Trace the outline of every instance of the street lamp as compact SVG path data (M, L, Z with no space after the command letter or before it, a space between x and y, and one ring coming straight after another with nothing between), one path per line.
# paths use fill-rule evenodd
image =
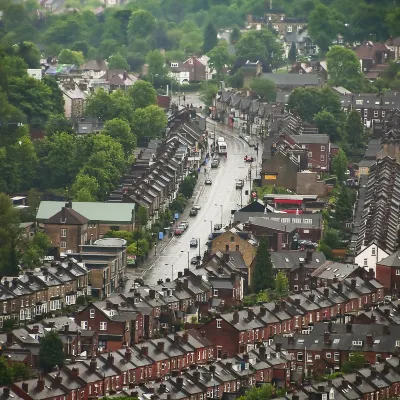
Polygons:
M223 219L223 205L221 205L223 204L219 205L221 208L221 227L222 229ZM215 204L215 206L219 206L217 205L219 204Z

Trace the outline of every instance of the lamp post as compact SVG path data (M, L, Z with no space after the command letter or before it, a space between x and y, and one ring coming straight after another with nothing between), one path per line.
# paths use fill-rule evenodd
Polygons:
M221 205L223 204L219 205L221 208L221 227L222 229L223 219L223 205ZM215 204L215 206L219 206L217 205L219 204Z

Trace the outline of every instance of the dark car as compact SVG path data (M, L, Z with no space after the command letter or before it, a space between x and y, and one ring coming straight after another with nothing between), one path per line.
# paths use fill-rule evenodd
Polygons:
M198 242L197 239L193 238L192 238L190 242L190 247L196 247L198 246Z
M214 231L217 231L222 229L222 224L214 224Z
M198 212L199 211L194 208L193 207L190 211L189 215L192 216L197 216Z
M244 186L244 180L240 179L236 181L236 189L242 189Z
M219 165L219 160L217 159L213 159L211 163L211 168L217 168Z
M191 264L197 265L198 263L198 257L196 256L197 257L192 257L191 260Z

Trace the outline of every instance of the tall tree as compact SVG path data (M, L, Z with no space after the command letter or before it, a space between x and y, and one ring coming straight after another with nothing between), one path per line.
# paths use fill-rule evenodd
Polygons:
M252 269L251 284L252 291L255 293L269 288L273 288L274 284L274 276L273 267L270 254L268 247L268 241L264 236L259 241L259 243L256 254L254 265Z
M38 47L33 43L31 42L23 41L17 46L16 47L16 55L20 57L25 61L29 68L40 68L40 51Z
M319 47L321 52L325 54L328 50L334 39L339 32L340 28L340 24L336 12L324 5L320 2L310 14L308 20L308 31L312 39Z
M61 64L73 64L79 67L80 66L84 64L84 57L82 53L77 51L75 51L68 49L63 49L58 56L58 62Z
M121 69L127 71L129 71L129 65L125 57L120 54L121 53L118 53L111 55L108 60L108 68L111 69Z
M157 101L157 94L153 86L148 82L140 80L133 85L128 89L128 93L133 103L134 109L147 107L151 105L155 105Z
M262 100L270 102L275 102L276 100L276 95L277 91L276 86L274 82L270 80L261 78L253 78L250 82L250 89L258 96L262 99Z
M288 61L292 64L294 64L296 62L297 58L297 49L295 41L294 43L293 41L289 50L288 57Z
M42 370L46 373L51 372L55 366L60 368L64 365L65 361L65 357L63 349L63 343L57 332L53 331L50 331L41 338L39 349L39 364Z
M286 297L289 293L289 281L287 276L283 271L279 271L276 276L275 279L275 290L277 295L281 298Z
M237 43L240 40L241 36L241 31L239 27L235 25L232 29L230 35L230 41L233 45Z
M138 10L133 12L129 20L128 29L128 33L131 39L137 38L139 37L143 38L147 36L154 30L155 26L155 19L152 14L145 10Z
M334 115L328 111L324 110L317 113L314 117L314 122L318 128L318 132L321 134L327 134L329 137L331 142L337 143L341 138L341 121L336 119Z
M275 387L271 384L269 383L265 383L267 384L264 384L260 387L252 387L247 390L245 394L245 395L239 397L238 400L266 400L271 399L275 391Z
M153 50L148 53L146 59L148 66L148 74L150 78L154 80L154 77L159 76L164 77L167 73L167 71L164 64L164 58L162 54L159 50Z
M215 26L212 22L209 22L209 23L205 25L203 36L203 53L205 54L207 53L214 48L217 44L218 43L217 30Z
M339 150L332 162L332 167L333 171L337 178L340 183L341 183L345 180L348 163L347 158L344 152L340 147Z
M136 146L136 138L134 134L133 134L129 125L126 121L119 119L115 118L106 122L104 126L103 134L113 137L115 140L121 144L123 148L126 155L130 155Z
M209 65L215 72L216 78L218 82L223 79L224 72L224 68L229 68L231 65L233 60L231 55L229 54L228 47L225 41L221 41L217 46L212 48L207 54L209 58Z
M342 46L333 46L327 54L327 66L329 73L329 81L332 86L342 86L351 91L359 92L362 90L364 77L361 71L360 63L355 52Z
M87 176L89 175L78 174L72 186L71 190L75 201L81 201L85 202L92 201L97 201L100 187L95 177Z
M352 110L348 115L345 128L347 136L348 141L356 148L360 148L362 146L364 131L364 126L360 114L356 110Z
M335 218L336 220L341 222L345 222L351 219L352 215L352 205L349 196L348 190L347 188L343 186L341 190L341 192L336 202L335 207Z
M149 138L160 137L162 134L162 130L166 127L167 123L167 118L165 114L164 110L159 107L154 105L151 105L144 108L140 108L135 110L133 117L133 131L137 137L151 137Z

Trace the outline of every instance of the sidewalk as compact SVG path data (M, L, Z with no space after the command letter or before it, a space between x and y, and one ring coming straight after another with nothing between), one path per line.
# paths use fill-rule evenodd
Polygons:
M128 267L126 275L128 277L128 281L126 283L126 287L128 291L132 287L133 281L137 278L142 278L149 269L154 263L157 259L160 254L162 254L166 247L170 244L174 237L165 236L163 240L159 240L157 243L156 254L154 248L150 250L150 253L144 261L139 262L139 266L134 268ZM194 204L196 204L204 189L204 179L202 179L203 170L199 175L193 195L188 201L184 211L179 217L177 224L188 219L190 211Z

